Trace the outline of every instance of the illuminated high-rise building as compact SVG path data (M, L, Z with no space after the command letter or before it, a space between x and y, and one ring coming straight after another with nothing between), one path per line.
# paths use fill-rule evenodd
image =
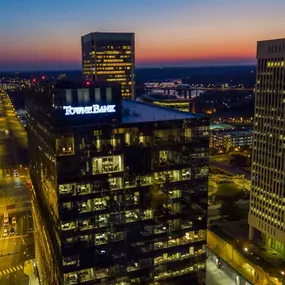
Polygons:
M258 42L257 49L257 77L255 97L255 109L254 132L253 149L252 172L252 185L249 218L250 232L250 238L254 238L260 232L267 246L285 254L285 183L284 179L285 167L285 88L285 39Z
M83 76L85 81L95 82L98 81L117 82L121 84L122 96L125 98L130 98L134 99L134 84L135 62L135 38L134 33L108 33L94 32L81 37L82 49L82 62Z
M158 106L129 100L121 101L121 90L119 84L103 83L91 83L87 86L65 85L61 83L50 88L31 92L27 98L28 138L30 151L30 170L32 182L32 208L34 219L36 258L37 267L42 285L100 284L104 285L159 284L204 284L206 258L205 253L207 221L209 130L209 118Z

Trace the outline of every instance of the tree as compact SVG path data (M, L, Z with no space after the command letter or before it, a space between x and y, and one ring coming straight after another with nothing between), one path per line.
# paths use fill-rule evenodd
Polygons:
M232 157L231 163L237 165L239 167L246 167L251 165L251 157L248 155L244 156L246 155L237 154L233 154Z
M234 197L230 196L229 196L225 198L219 209L220 216L225 216L230 220L236 220L240 218L241 214L239 205L236 203Z
M243 152L251 152L251 148L250 145L243 145L245 146L241 146L240 150Z
M229 196L236 195L241 191L240 187L233 183L224 183L221 181L218 185L218 191L216 191L217 195L226 196L226 197Z
M235 147L234 146L230 146L228 149L229 154L230 153L235 151Z

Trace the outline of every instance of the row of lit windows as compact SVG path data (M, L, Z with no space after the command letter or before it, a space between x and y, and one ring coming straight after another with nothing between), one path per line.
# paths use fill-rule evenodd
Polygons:
M116 69L112 66L108 67L97 67L97 71L111 70L118 70Z
M128 50L132 49L132 46L127 45L121 46L122 45L117 46L119 45L115 46L111 45L112 46L101 46L101 48L106 49L113 49L111 50L115 49L119 49Z
M133 64L131 63L125 62L119 63L113 62L113 64L110 60L110 63L99 63L99 60L97 63L98 66L130 66Z
M167 181L177 181L179 178L179 173L176 171L168 173L169 172L161 172L155 173L154 177L148 176L141 176L139 182L134 180L125 180L121 177L110 178L105 182L105 186L101 186L100 181L95 181L93 185L89 184L77 183L65 184L59 185L59 195L80 195L86 195L97 192L105 188L114 191L122 189L126 189L135 188L139 185L142 186L149 186L155 184L163 183ZM173 190L168 192L170 198L172 199L181 197L181 190ZM206 167L201 167L200 172L196 174L203 176L207 175L208 171L208 167L204 166ZM191 178L190 171L185 171L180 178L183 180ZM134 201L137 203L139 199L136 195L136 191L135 193L126 195L126 199L131 198L133 194ZM67 209L70 209L69 205L66 205ZM96 200L94 203L98 202L102 201ZM178 177L173 177L173 174L177 176ZM107 193L105 197L109 197ZM163 163L163 160L160 161Z
M103 62L114 62L112 63L117 62L124 62L124 60L122 59L115 59L117 58L110 59L106 59L104 58ZM97 58L99 58L100 59L104 57L101 56Z
M109 82L124 82L128 79L124 78L107 78L106 81Z
M123 86L128 85L132 85L132 82L121 82L122 87ZM127 89L127 91L128 91L128 90Z
M113 55L118 54L116 55L123 53L120 51L103 51L101 52L96 52L96 57L99 55ZM92 54L95 54L93 51Z
M269 214L264 213L264 210L261 211L256 208L251 208L252 213L256 215L258 215L262 217L262 219L270 221L273 223L284 226L283 217L279 220L268 215Z
M274 62L267 62L267 67L284 67L285 66L285 62L283 61L276 61Z
M94 138L93 145L100 151L104 149L121 147L121 143L128 145L162 143L166 141L173 143L176 141L182 140L189 141L196 138L192 136L192 129L189 127L182 128L173 130L154 130L153 135L146 136L137 129L133 128L129 131L128 129L124 129L114 130L113 136L110 137L110 139L100 139L101 134L94 130ZM56 139L56 147L57 153L60 153L68 155L74 155L75 149L73 136L67 136L65 137ZM131 92L131 89L127 88L123 88L122 92ZM204 135L208 135L209 132L206 131ZM84 147L84 139L83 144L81 147ZM209 128L205 126L206 130ZM131 82L129 80L129 85Z
M175 277L191 273L202 269L206 267L205 263L197 263L199 264L194 264L190 266L186 266L177 270L178 269L173 269L166 271L158 273L154 277L155 281L165 280L166 279Z
M122 224L135 222L141 220L149 220L154 218L154 213L153 209L146 209L143 211L139 211L137 208L132 210L127 210L123 212L114 212L106 214L98 214L95 216L95 220L91 220L90 218L86 218L82 220L78 221L65 221L61 223L61 229L63 232L68 231L76 231L80 230L81 231L89 229L100 228L105 228L109 226L111 222L118 224Z
M102 55L97 56L93 55L92 58L96 59L95 58L98 60L103 60L101 59L108 60L109 59L110 60L114 60L119 57L115 55L110 55L100 56Z
M99 279L106 279L110 277L114 278L114 272L120 272L121 268L122 267L116 266L105 268L93 268L85 269L64 274L64 284L69 285L82 283L87 282L92 280L96 280L100 283ZM156 275L155 275L153 280L158 281L179 276L187 274L204 269L206 265L205 262L201 262L190 265L192 266L187 265L180 268L170 269L169 270L157 271ZM152 265L152 259L143 259L138 262L131 261L127 265L127 271L130 272L138 270ZM175 253L167 258L170 262L174 260L179 260L183 259L184 254L179 254L179 258ZM127 279L120 278L116 284L130 284ZM131 284L139 284L141 280L139 278L131 279ZM202 251L198 251L193 254L189 252L191 256L204 253L202 249ZM163 256L163 259L166 259L166 256Z
M116 70L114 71L98 71L97 74L107 74L105 75L114 74L124 74L127 72L124 70Z

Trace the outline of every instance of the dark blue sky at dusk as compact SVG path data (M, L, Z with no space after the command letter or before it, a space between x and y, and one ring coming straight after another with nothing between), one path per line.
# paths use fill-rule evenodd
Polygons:
M0 0L1 13L0 22L0 70L22 70L77 69L81 68L81 53L80 40L81 36L93 31L117 31L136 32L136 66L189 66L231 64L255 64L256 41L260 40L285 37L285 19L284 15L285 7L284 0L173 0L52 0L48 1L28 0Z

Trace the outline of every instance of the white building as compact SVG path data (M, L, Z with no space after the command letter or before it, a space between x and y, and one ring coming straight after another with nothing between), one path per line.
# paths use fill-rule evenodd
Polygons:
M250 238L254 237L256 229L260 232L266 241L266 245L284 254L285 250L285 178L285 91L285 39L258 42L257 49L257 76L255 102L254 136L253 145L252 178L252 187L249 216L250 234Z

